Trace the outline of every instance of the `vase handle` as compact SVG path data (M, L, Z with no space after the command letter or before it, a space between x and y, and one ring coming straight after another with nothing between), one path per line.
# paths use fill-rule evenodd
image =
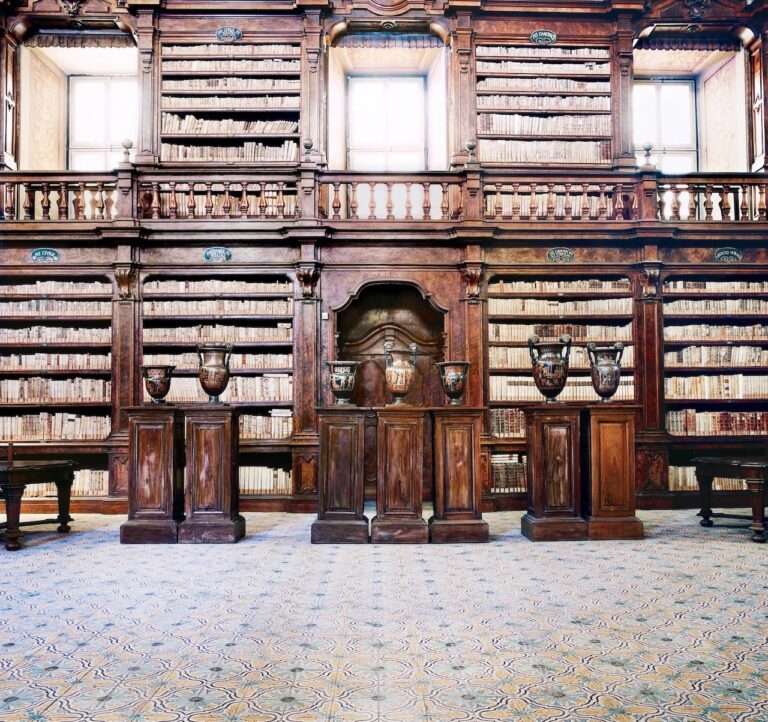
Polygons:
M596 344L592 342L589 342L586 347L589 361L592 366L596 366L596 357L595 353L596 349Z
M561 357L566 361L568 361L570 353L572 341L572 337L568 334L563 334L559 339L561 343L566 344L561 352Z
M199 367L203 367L203 360L202 353L199 346L196 349Z
M228 344L226 349L224 361L224 366L229 370L230 361L233 349L233 344Z
M536 365L540 353L536 347L535 344L539 343L540 337L536 335L533 335L528 338L528 343L529 353L531 357L532 364ZM533 354L535 350L538 355Z
M417 357L418 353L418 347L414 342L410 346L412 367L416 368Z
M624 348L624 344L621 342L616 342L614 347L617 352L615 363L619 366L623 354Z

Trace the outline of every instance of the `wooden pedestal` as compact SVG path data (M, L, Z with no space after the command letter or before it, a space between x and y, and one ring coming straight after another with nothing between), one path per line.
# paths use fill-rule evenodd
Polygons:
M337 406L318 409L320 445L320 464L318 480L319 507L317 520L311 525L311 543L368 543L369 537L368 521L364 514L364 410L352 407Z
M588 472L585 476L584 517L588 524L588 539L643 539L643 524L635 515L635 406L614 406L608 403L589 407L585 412Z
M226 405L200 405L193 407L184 407L186 447L186 469L185 520L179 525L178 536L179 543L235 543L245 535L245 520L239 513L238 447L239 438L238 411Z
M183 520L183 478L181 464L184 454L182 416L177 408L163 405L148 405L128 408L129 458L129 506L128 521L120 526L120 543L177 543L178 524Z
M377 410L378 417L377 436L377 514L371 525L371 541L375 543L426 543L429 538L428 526L422 516L422 493L425 459L425 412L420 408L391 406Z
M482 477L480 473L480 439L483 409L472 409L460 406L447 406L433 411L434 423L434 455L435 487L434 516L429 520L430 540L434 543L469 542L487 542L489 538L488 524L482 518Z
M559 403L552 403L528 408L525 412L528 456L529 509L522 518L522 534L533 541L583 540L588 538L587 522L581 517L580 489L581 485L580 452L580 407Z

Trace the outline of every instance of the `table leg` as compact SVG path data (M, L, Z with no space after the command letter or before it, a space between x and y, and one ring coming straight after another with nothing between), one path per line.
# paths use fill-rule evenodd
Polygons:
M764 511L765 504L764 493L764 485L762 480L748 480L747 484L751 497L753 522L751 526L753 533L752 541L758 543L762 543L766 542L766 535Z
M24 492L25 486L8 486L3 489L3 494L5 498L7 519L5 533L5 548L9 551L15 551L21 549L19 538L21 534L19 525L20 517L21 500Z
M700 521L700 525L706 527L712 527L713 525L711 518L713 512L711 507L712 497L712 492L713 476L703 476L700 472L696 474L700 491L701 509L698 515L702 517Z
M56 482L57 489L58 515L57 520L59 524L57 531L60 533L66 533L70 531L69 522L74 520L69 513L70 508L71 490L73 482L73 475L70 473L66 479Z

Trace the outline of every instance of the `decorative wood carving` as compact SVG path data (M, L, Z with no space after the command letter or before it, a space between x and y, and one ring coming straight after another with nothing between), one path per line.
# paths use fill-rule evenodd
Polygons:
M638 491L646 491L663 492L668 489L668 461L666 452L646 449L638 449L636 459L636 486Z
M467 266L463 267L461 272L465 285L467 297L472 302L479 302L480 298L482 277L483 273L482 266Z
M127 300L134 297L134 291L136 276L136 267L131 264L127 265L114 265L114 275L117 286L118 296L121 300Z
M303 299L308 300L315 299L315 289L320 276L319 268L315 265L300 265L296 271L296 278L300 285Z
M64 10L71 16L75 16L79 13L83 0L59 0Z
M318 489L317 485L318 481L318 457L316 453L309 454L298 454L294 456L293 470L294 472L294 485L295 493L302 495L313 495L317 493Z
M644 267L638 278L641 285L641 294L643 299L648 300L659 300L660 296L659 282L660 280L660 267L655 266Z

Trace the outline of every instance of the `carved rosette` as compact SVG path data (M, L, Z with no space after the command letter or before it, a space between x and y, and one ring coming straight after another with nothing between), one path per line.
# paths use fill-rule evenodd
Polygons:
M130 264L120 266L114 266L114 275L117 288L118 296L120 300L129 300L134 298L134 286L136 275L136 267Z
M301 289L303 300L313 300L316 298L315 294L316 286L320 276L319 268L314 265L304 265L298 267L296 271L296 277Z

